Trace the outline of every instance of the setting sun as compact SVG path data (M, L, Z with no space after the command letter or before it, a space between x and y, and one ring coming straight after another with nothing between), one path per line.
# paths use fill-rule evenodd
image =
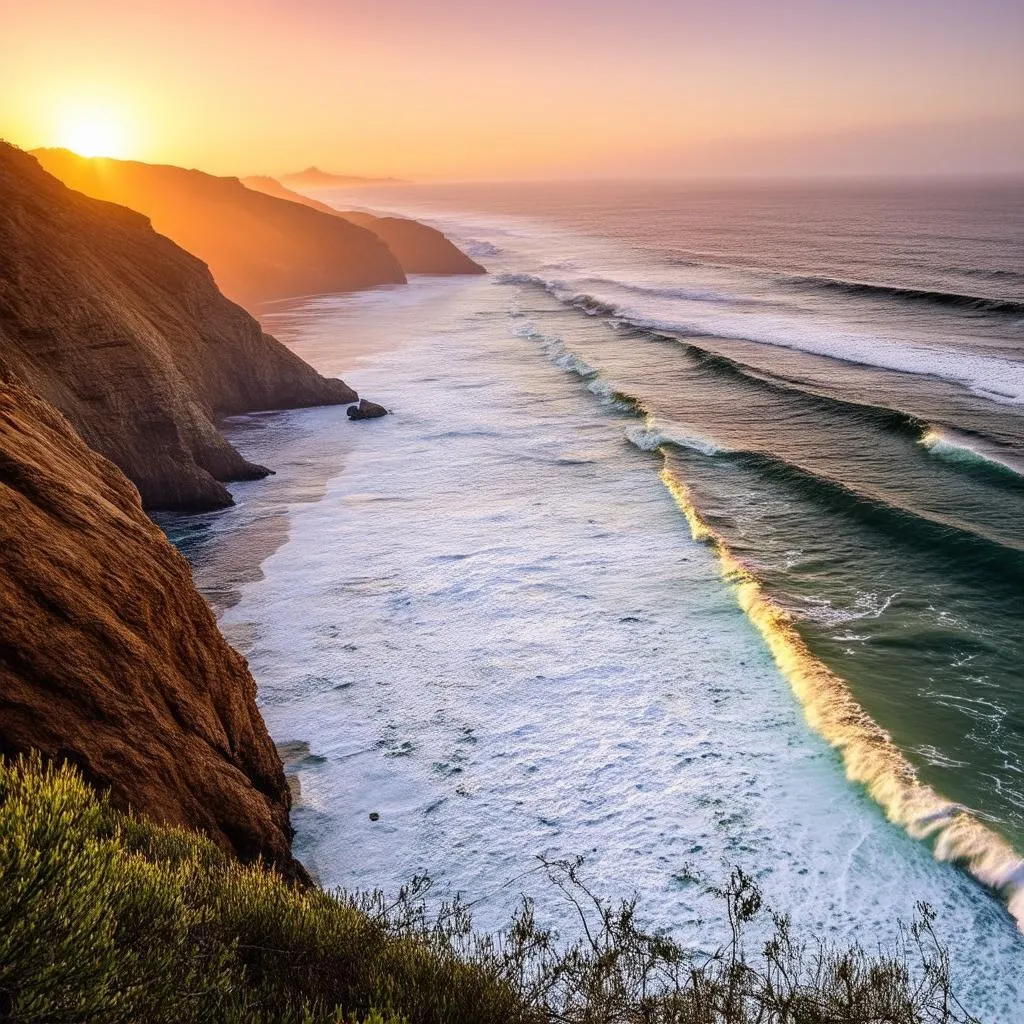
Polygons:
M62 121L59 140L60 145L77 153L82 156L91 157L99 156L121 158L126 156L126 142L123 124L114 116L106 112L86 112L76 111L66 116Z

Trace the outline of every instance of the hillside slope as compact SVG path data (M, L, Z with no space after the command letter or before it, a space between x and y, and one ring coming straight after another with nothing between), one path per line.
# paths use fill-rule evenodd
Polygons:
M382 216L361 212L336 209L315 199L291 190L272 177L256 176L242 179L243 184L248 188L307 206L318 211L342 218L369 230L386 243L407 274L484 274L486 270L454 245L442 232L417 221L402 217Z
M364 227L245 188L237 178L216 177L196 170L103 158L86 159L66 150L46 149L33 152L45 169L72 188L93 197L121 204L149 216L155 229L207 263L222 292L250 308L264 301L314 294L352 290L406 281L401 266L384 243Z
M256 687L243 658L230 648L218 631L212 612L193 585L188 564L144 513L134 487L113 464L90 450L56 409L10 379L0 364L0 655L0 755L9 758L37 749L49 760L73 762L93 786L109 793L116 807L132 808L157 821L203 830L222 848L248 861L260 859L277 865L287 876L304 877L290 853L289 793L278 756L255 703Z
M117 464L137 485L147 506L195 509L230 505L231 497L222 482L265 475L267 470L249 463L216 431L215 417L256 410L354 401L357 395L341 381L325 379L262 329L256 321L219 292L205 265L151 228L146 218L123 207L90 199L63 186L25 152L0 142L0 355L12 373L65 414L88 444Z

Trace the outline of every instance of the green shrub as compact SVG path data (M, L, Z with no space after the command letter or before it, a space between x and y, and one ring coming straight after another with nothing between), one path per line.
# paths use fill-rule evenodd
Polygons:
M219 1022L227 1024L320 1024L361 1021L365 1024L713 1024L948 1024L968 1020L950 992L948 964L926 909L888 956L870 958L862 950L796 943L785 918L774 917L774 936L755 958L744 953L743 928L762 909L760 893L740 871L720 893L728 926L724 946L712 955L697 955L638 927L633 901L609 907L591 893L579 876L580 862L544 863L549 879L578 912L581 938L565 945L536 923L529 899L498 938L474 934L469 915L456 901L430 917L425 910L426 879L416 879L389 904L381 893L350 894L293 888L269 871L239 865L199 835L116 813L68 767L49 768L34 760L0 767L0 1020L12 1024Z

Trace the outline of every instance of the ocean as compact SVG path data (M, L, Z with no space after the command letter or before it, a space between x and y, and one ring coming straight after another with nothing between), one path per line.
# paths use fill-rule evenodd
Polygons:
M414 278L408 286L268 306L264 324L305 358L393 410L385 420L351 424L339 408L263 414L233 420L226 433L246 456L278 470L272 480L232 485L238 506L215 515L162 519L258 680L262 710L298 787L296 852L326 886L396 888L420 871L431 874L440 893L463 892L484 927L499 927L522 891L542 896L536 856L584 856L592 885L613 898L638 893L641 919L704 949L722 940L720 915L705 887L743 866L798 929L869 946L889 940L922 900L934 906L969 1008L987 1020L1024 1020L1024 602L1024 189L1015 184L783 185L584 184L394 186L333 195L335 205L407 213L439 226L490 270L486 279ZM542 902L542 913L569 929L571 917Z

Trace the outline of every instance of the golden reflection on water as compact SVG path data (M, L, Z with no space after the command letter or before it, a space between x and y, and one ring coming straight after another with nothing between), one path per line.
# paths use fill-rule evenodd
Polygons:
M960 865L982 883L1001 893L1020 930L1024 933L1024 861L1010 845L963 806L951 802L919 779L916 770L888 735L856 702L846 683L811 653L786 611L772 601L755 578L734 555L725 540L701 517L684 482L665 464L660 477L688 521L694 539L709 544L717 554L724 577L734 586L740 607L762 635L776 663L798 697L809 725L842 755L847 778L863 786L891 820L917 839L928 840L937 859Z

